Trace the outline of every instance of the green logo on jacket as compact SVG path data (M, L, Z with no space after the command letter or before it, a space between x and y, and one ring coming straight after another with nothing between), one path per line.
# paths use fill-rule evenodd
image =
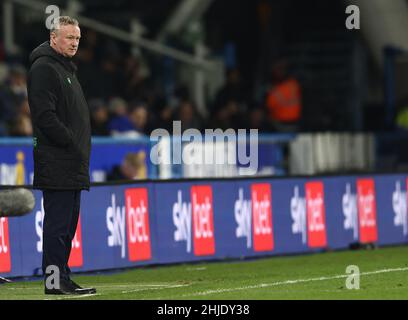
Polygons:
M70 85L71 83L71 79L68 77L67 79L69 83Z
M34 148L37 147L37 137L33 137L33 144Z

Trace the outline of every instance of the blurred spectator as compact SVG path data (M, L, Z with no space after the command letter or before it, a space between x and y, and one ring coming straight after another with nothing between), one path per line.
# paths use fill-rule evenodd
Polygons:
M269 131L269 127L266 118L265 112L263 108L255 107L249 110L248 120L248 124L247 128L250 129L258 129L259 133L264 133Z
M162 128L167 130L168 131L172 131L172 130L173 108L167 102L164 98L160 98L156 103L154 110L154 123L156 128Z
M91 119L91 130L93 136L109 136L110 134L108 127L109 114L108 109L103 99L91 99L89 102L90 113Z
M302 107L301 89L298 80L288 74L286 60L281 60L274 64L271 71L271 85L266 98L266 105L269 116L269 120L273 126L277 131L290 132L297 131L299 128L299 123L301 119Z
M2 86L7 79L8 75L8 67L6 63L0 62L0 86Z
M27 96L27 87L26 70L22 65L16 64L17 65L12 65L9 70L9 87L14 95L21 97L22 96Z
M224 86L217 92L214 102L212 110L216 112L220 108L224 107L233 100L238 104L248 104L248 98L247 91L242 81L239 69L236 68L227 70L226 77L226 82Z
M170 96L169 101L169 106L174 110L179 107L182 102L187 100L191 100L191 99L188 87L184 85L178 85L174 90L173 94Z
M0 137L3 136L7 136L8 134L8 130L6 124L6 123L0 121Z
M4 61L5 57L5 51L4 47L3 42L0 42L0 61Z
M124 98L130 101L140 97L147 98L145 97L147 89L145 82L150 73L146 66L143 63L141 57L130 55L125 59L123 75L124 83L123 94Z
M145 151L140 151L136 153L127 153L121 164L113 167L111 172L108 174L107 179L108 181L123 180L133 180L146 179L147 177L146 159L146 155Z
M243 105L238 103L238 101L234 100L229 100L227 103L216 110L210 122L210 126L214 128L219 128L223 130L226 130L230 128L234 129L245 128L245 123L244 118L245 120L246 115L245 113L246 109Z
M32 125L30 117L22 113L21 113L13 120L10 126L10 135L14 136L27 137L31 137L33 133Z
M104 48L102 50L102 56L100 66L101 71L97 75L97 79L98 83L99 93L98 97L109 99L113 97L119 96L121 92L124 85L123 80L120 74L119 69L119 63L122 58L120 50L115 41L107 41Z
M128 105L124 99L117 97L110 99L109 106L109 110L112 115L111 119L108 124L108 129L111 135L132 135L135 129L128 116L128 109L127 111Z
M234 129L244 128L245 124L245 113L247 112L248 104L248 96L246 88L242 81L239 69L235 68L231 69L228 69L226 75L226 83L217 93L213 104L211 110L210 126L214 128L220 128L224 130L231 128Z
M27 137L32 136L33 132L28 101L28 97L24 96L17 102L16 106L16 116L10 121L9 126L9 135L14 136Z
M148 120L149 115L147 107L145 102L141 101L137 101L139 102L134 102L129 115L129 118L135 130L141 134L147 134L151 132L149 132L148 123L149 118Z
M77 62L79 66L77 74L86 97L94 97L101 96L101 89L99 85L99 77L101 72L98 66L98 59L97 54L98 50L97 46L98 44L98 40L97 33L92 30L87 30L84 34L84 38L81 42L76 56Z
M18 114L18 106L25 97L27 97L27 92L26 71L24 67L20 65L12 65L9 69L8 77L6 81L0 88L0 123L9 123L17 118Z
M175 112L175 116L174 120L180 120L181 122L181 130L183 131L190 128L194 128L200 130L204 129L203 128L203 122L196 108L193 103L189 100L183 100L178 107Z
M17 106L17 110L19 114L22 114L27 116L30 117L30 110L29 106L28 97L26 96L24 96L20 101L18 105Z

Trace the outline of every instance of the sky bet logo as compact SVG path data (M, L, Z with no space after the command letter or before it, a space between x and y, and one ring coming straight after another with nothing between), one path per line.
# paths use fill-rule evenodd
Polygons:
M127 235L129 256L129 260L132 261L149 260L151 257L151 253L150 232L149 227L148 198L147 189L143 188L138 188L136 189L128 189L125 191L126 203L126 211Z
M69 267L81 267L83 264L82 243L81 224L81 220L79 216L79 218L75 235L73 241L72 239L72 244L71 251L68 263ZM43 197L41 200L41 210L37 211L35 217L35 227L38 240L36 244L36 248L38 253L42 253L43 249L43 224L44 214Z
M244 193L242 188L239 189L239 194L238 198L235 202L234 211L235 220L237 224L236 233L236 237L239 238L245 237L247 249L252 247L252 234L253 236L254 251L258 252L263 251L271 251L274 247L273 235L271 202L271 188L270 184L251 184L251 200L244 200Z
M193 245L194 255L198 256L211 255L215 254L215 242L213 216L213 210L212 191L211 186L191 186L191 203L183 202L183 196L182 191L179 190L177 196L177 202L173 204L173 222L176 229L174 233L174 242L186 241L186 252L191 252L191 248L192 230L193 232Z
M345 220L343 225L345 230L353 230L353 239L362 243L377 242L376 204L375 201L375 187L373 179L357 179L357 193L352 193L351 184L347 182L345 192L342 198L342 207ZM399 185L397 185L397 189L393 195L393 207L396 214L396 221L399 222L401 205L405 205L401 200L402 193L400 192Z
M306 198L300 197L298 185L294 189L294 194L291 200L291 214L293 222L292 227L292 234L302 234L302 242L312 248L319 247L325 247L327 244L324 200L324 190L323 183L319 181L314 182L307 182L305 185Z
M126 258L126 238L127 242L127 246L129 254L129 261L138 261L151 259L151 247L149 223L148 200L148 193L146 188L134 188L125 190L125 198L126 206L117 205L115 193L111 195L111 204L106 211L106 224L109 234L107 241L109 247L120 247L121 258Z
M395 185L395 189L392 195L392 205L395 216L394 217L394 224L397 228L397 226L402 226L403 230L403 234L405 237L408 233L408 227L407 196L407 192L402 190L400 181L397 181ZM407 180L407 186L408 184L408 178Z
M10 248L9 244L8 223L8 219L4 217L0 217L0 272L10 272L11 270L11 265Z
M365 243L373 242L377 241L377 231L376 212L375 189L375 184L373 179L357 179L358 210L359 224L360 242Z
M345 230L353 230L353 239L358 241L359 233L358 235L359 229L358 213L357 206L357 198L356 194L351 192L351 184L347 182L346 186L346 190L342 197L342 208L344 217L344 221L343 226Z

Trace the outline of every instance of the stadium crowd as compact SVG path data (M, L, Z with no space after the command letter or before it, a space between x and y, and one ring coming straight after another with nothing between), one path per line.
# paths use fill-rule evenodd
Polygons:
M74 61L79 66L77 74L88 102L91 114L92 132L93 136L123 136L136 137L140 135L149 135L154 128L170 129L173 120L181 120L182 130L193 128L201 130L208 128L234 129L243 128L257 128L261 132L288 131L288 129L279 125L279 104L295 103L295 114L289 115L289 122L296 122L300 119L301 97L297 84L292 91L284 82L288 79L281 64L274 68L270 84L261 101L257 101L250 94L241 77L239 68L226 70L225 84L219 90L212 101L207 101L208 116L204 117L198 112L188 88L182 84L178 84L170 95L165 95L162 86L158 85L157 77L153 76L149 65L142 56L130 53L131 50L125 50L112 40L101 40L97 33L91 30L84 30L79 51ZM27 67L23 60L8 59L3 50L0 54L0 136L31 136L32 132L27 97ZM289 131L296 130L296 127L290 126Z

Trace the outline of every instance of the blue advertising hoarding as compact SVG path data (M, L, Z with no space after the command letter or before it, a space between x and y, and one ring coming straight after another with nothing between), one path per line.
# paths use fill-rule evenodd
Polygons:
M90 192L83 192L79 226L75 237L69 263L73 271L89 271L158 264L278 255L345 249L355 243L374 243L378 245L405 244L408 239L407 200L407 175L378 175L374 176L351 176L274 179L270 178L246 179L163 181L138 182L121 185L103 185L93 186ZM0 218L0 275L8 277L28 276L41 274L43 208L41 191L34 191L36 206L30 214L17 218Z

